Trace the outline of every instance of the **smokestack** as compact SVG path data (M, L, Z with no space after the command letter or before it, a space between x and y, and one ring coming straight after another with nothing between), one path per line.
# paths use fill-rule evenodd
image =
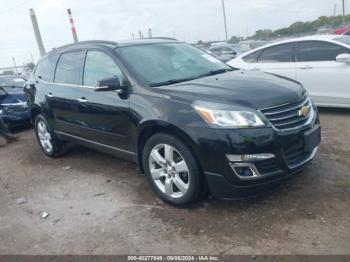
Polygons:
M46 52L44 47L40 32L37 20L35 13L33 9L29 9L29 12L31 20L32 23L35 36L39 50L39 52L41 56L45 55Z
M67 9L68 14L71 27L72 34L73 36L74 43L77 43L78 41L76 30L76 29L73 18L72 17L71 9Z

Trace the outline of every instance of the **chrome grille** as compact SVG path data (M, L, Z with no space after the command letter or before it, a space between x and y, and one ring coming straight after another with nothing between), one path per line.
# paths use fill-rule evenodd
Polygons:
M290 103L277 106L260 110L276 129L282 130L286 130L296 128L305 124L308 120L312 113L313 108L310 100L306 94L304 97L296 101ZM299 115L299 110L304 106L310 106L311 108L310 113L305 117Z

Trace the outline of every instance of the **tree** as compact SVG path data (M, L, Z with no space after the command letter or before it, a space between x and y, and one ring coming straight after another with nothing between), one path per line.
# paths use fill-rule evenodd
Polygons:
M256 31L254 38L255 39L264 40L268 39L272 37L272 33L273 33L271 29L263 29L265 30L260 30Z
M241 37L236 36L232 36L228 42L231 44L236 44L240 42Z
M294 35L307 34L317 32L317 29L325 25L330 25L334 27L334 28L342 26L342 15L338 16L333 16L329 17L325 16L322 16L315 20L310 22L303 22L299 21L292 24L288 27L283 28L273 31L269 29L261 30L256 31L255 35L249 38L257 40L266 40L275 37L280 37ZM350 15L347 15L345 18L346 23L350 23Z

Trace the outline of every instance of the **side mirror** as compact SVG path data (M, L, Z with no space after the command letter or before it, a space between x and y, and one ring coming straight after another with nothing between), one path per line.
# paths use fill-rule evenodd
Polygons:
M336 58L336 60L337 62L350 63L350 54L349 54L343 53L345 54L339 54Z
M108 78L99 80L98 83L98 87L94 90L97 91L112 91L123 92L123 90L120 84L118 77L111 77L113 78Z

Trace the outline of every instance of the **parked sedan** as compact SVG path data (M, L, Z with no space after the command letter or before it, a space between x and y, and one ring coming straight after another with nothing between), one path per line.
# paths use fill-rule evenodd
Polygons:
M224 45L215 46L207 50L216 56L219 59L224 62L227 62L231 60L240 54L239 45L223 44Z
M2 117L5 123L11 128L22 126L26 125L30 123L30 112L27 105L27 100L24 94L23 88L26 81L22 78L17 76L0 76L0 117Z
M350 30L350 25L345 26L340 28L335 29L334 32L336 35L343 35Z
M349 88L350 70L350 36L328 35L313 36L291 39L268 45L249 52L242 55L227 63L236 68L255 70L259 70L275 74L294 79L301 83L308 92L313 100L318 106L337 107L343 107L350 108L350 92Z

